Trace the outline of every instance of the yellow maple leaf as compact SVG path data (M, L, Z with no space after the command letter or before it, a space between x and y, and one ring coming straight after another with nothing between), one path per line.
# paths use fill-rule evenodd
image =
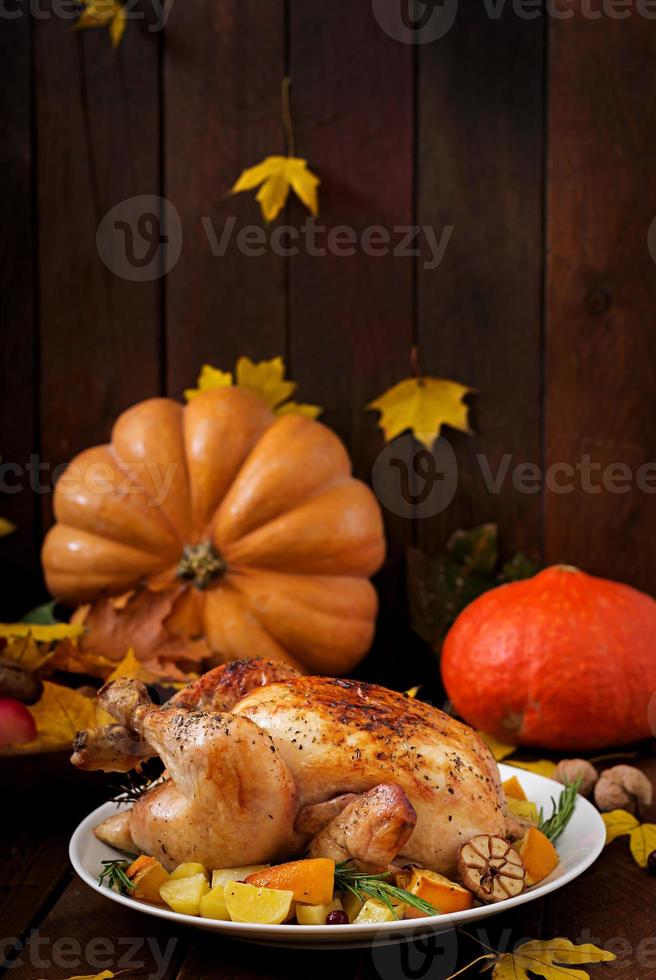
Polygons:
M124 657L106 679L106 683L122 678L133 678L141 681L146 684L162 682L162 676L156 674L138 660L131 646ZM96 725L114 724L115 719L101 707L97 705L96 712Z
M0 538L12 534L16 529L16 525L12 522L5 518L0 517Z
M210 365L203 365L197 381L197 389L186 389L184 393L188 402L202 392L227 387L233 386L233 376L231 372L225 372Z
M100 973L89 975L77 975L67 978L67 980L110 980L120 975L108 970L105 970Z
M633 856L636 861L641 868L647 868L649 855L656 850L656 824L650 823L643 823L630 831L630 849Z
M45 681L41 697L38 702L28 708L34 719L37 730L37 737L33 741L10 747L13 753L32 753L42 751L51 751L70 747L77 731L94 726L96 714L95 700L65 686Z
M573 969L575 965L611 961L617 959L614 954L590 944L576 945L564 938L557 938L550 940L534 940L522 944L511 953L500 954L494 962L492 976L496 980L531 980L530 974L545 978L545 980L564 980L569 977L573 980L588 980L590 974L585 970ZM493 967L491 963L487 968Z
M236 367L236 385L256 394L266 402L277 415L297 414L316 419L323 409L316 405L287 401L297 388L297 384L285 378L285 367L283 359L279 356L265 361L255 362L244 355L238 359ZM196 389L186 389L185 394L188 401L197 396L199 392L233 386L233 375L208 365L204 365L199 376Z
M516 752L517 746L508 743L504 743L487 733L482 731L478 731L479 737L483 740L490 750L494 758L497 762L501 761Z
M550 778L554 777L556 770L556 763L549 760L540 760L533 762L518 761L513 759L508 764L512 766Z
M38 644L30 633L24 636L15 636L8 638L6 645L2 650L2 657L17 663L26 670L32 672L36 671L54 656L54 649L50 644Z
M445 424L469 434L468 413L469 407L462 399L474 389L453 381L428 377L406 378L389 389L366 407L380 411L379 425L383 429L387 443L406 430L410 430L418 441L430 449Z
M629 835L635 828L639 827L639 822L635 816L624 810L619 809L608 812L602 814L602 818L606 827L606 844L610 844L614 840L621 836Z
M296 414L304 416L313 419L318 417L322 413L322 408L316 405L304 403L298 403L293 401L289 401L284 404L277 407L275 411L277 415Z
M236 369L237 385L257 394L274 410L290 397L297 388L297 383L284 379L285 369L284 362L280 356L256 363L246 356L238 358Z
M418 694L421 689L422 685L417 685L405 691L406 696L412 699L416 699Z
M102 27L108 27L111 41L113 48L118 47L125 31L127 23L125 7L116 0L82 0L83 8L79 17L74 26L75 30Z
M318 204L317 189L320 183L319 178L308 169L306 160L292 156L269 156L258 164L243 171L231 189L231 193L238 193L260 187L255 199L259 202L265 222L273 221L284 207L287 200L290 188L314 216L318 216Z
M4 638L32 636L38 642L51 642L78 637L84 632L84 628L81 624L65 623L56 623L49 625L25 622L0 623L0 637Z

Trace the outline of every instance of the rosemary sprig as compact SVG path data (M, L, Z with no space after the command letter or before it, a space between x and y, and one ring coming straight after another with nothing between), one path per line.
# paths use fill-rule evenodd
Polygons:
M117 891L121 894L127 894L135 887L127 876L125 872L132 862L136 855L130 855L130 859L108 860L101 861L103 868L98 878L98 883L106 886Z
M538 829L553 843L558 839L565 829L574 812L579 788L581 783L581 778L572 783L566 783L557 803L552 797L552 815L545 819L542 808L540 808L539 815Z
M351 861L347 860L336 865L334 880L336 889L353 893L359 900L364 902L368 896L383 903L393 914L395 918L399 918L392 902L405 903L428 915L435 915L440 914L440 910L421 898L404 889L391 884L388 879L392 876L388 873L368 874L360 871Z

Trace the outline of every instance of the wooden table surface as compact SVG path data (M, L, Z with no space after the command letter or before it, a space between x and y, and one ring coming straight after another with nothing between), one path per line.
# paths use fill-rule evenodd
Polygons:
M451 932L413 946L389 946L335 952L274 949L229 941L202 931L172 928L168 922L126 909L99 896L74 876L67 857L68 839L79 819L108 796L104 783L87 784L81 774L59 779L40 774L31 788L16 792L4 782L3 831L0 847L0 917L2 942L0 975L14 980L55 980L109 969L126 977L149 977L159 980L283 980L335 978L339 980L413 980L445 978L483 952L473 939ZM591 977L612 980L648 980L656 977L656 880L633 863L626 838L613 842L589 871L557 893L504 915L489 919L467 931L481 942L503 951L526 939L566 937L575 942L593 942L618 954L615 962L590 967ZM656 761L647 750L638 763L656 782ZM465 976L479 976L477 966ZM29 763L25 763L26 779L30 779Z

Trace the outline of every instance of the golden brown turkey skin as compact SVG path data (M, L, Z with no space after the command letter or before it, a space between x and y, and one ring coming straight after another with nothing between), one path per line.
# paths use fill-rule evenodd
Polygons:
M167 866L176 861L199 860L213 867L269 861L302 853L310 842L313 854L332 849L357 851L362 862L383 863L381 857L414 862L444 873L452 873L460 844L479 834L505 835L504 801L495 761L474 731L438 710L399 693L358 681L298 675L263 661L246 661L214 669L161 708L149 704L144 686L126 679L107 685L100 696L104 707L146 746L145 754L159 754L169 771L170 783L144 796L132 811L131 828L137 846L162 858ZM72 761L94 769L94 751L107 769L108 750L100 730L89 734L84 752ZM358 795L369 793L365 805L358 805ZM392 856L395 838L401 851ZM116 758L116 769L125 764Z
M393 691L363 682L317 677L295 677L257 689L233 706L233 713L248 717L271 736L297 785L301 805L315 803L343 793L362 793L384 782L399 785L417 814L416 826L402 852L402 857L442 872L452 871L460 844L480 833L505 835L504 799L494 758L474 731L437 709Z

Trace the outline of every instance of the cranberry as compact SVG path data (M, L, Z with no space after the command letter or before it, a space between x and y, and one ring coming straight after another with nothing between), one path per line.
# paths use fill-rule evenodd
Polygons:
M347 914L342 910L335 910L328 913L326 920L326 925L343 925L348 924L349 920Z
M656 851L652 851L649 855L647 865L649 871L652 875L656 875Z

